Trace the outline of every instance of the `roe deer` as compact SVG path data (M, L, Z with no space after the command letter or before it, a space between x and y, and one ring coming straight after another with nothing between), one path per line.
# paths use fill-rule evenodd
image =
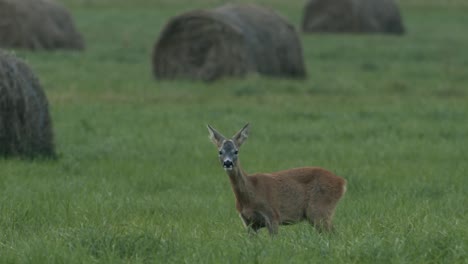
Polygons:
M247 124L230 139L227 139L208 124L208 128L212 142L219 148L219 159L230 180L236 200L236 208L245 226L250 233L255 233L261 228L266 227L271 235L277 234L279 225L292 224L303 220L307 220L320 231L330 231L332 227L332 219L336 205L346 190L346 180L324 169L316 167L309 167L297 168L271 173L260 173L247 175L240 166L238 155L238 150L247 138L249 131L249 124Z

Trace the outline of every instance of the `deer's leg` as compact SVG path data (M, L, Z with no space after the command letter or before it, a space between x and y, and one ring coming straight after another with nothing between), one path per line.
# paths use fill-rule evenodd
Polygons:
M272 235L276 235L278 232L278 226L279 226L278 222L274 221L272 222L268 225L267 226L268 230L271 236Z
M278 218L275 213L270 212L266 213L262 212L259 212L259 213L263 219L265 226L268 230L271 236L272 235L276 235L278 232L279 222Z
M306 211L306 216L309 223L313 225L319 232L326 231L332 231L333 227L332 226L332 222L333 210L329 208L326 206L319 206L315 203L314 206L309 206Z
M255 235L257 234L257 230L253 228L252 224L246 217L241 214L239 214L240 217L244 226L246 229L249 235Z

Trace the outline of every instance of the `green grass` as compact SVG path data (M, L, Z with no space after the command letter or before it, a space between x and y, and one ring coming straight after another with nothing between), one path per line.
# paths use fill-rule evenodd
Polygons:
M463 1L408 1L401 4L408 33L404 37L352 35L302 35L309 78L304 81L270 79L254 75L242 80L227 79L211 84L184 81L164 82L153 81L150 68L151 48L166 19L192 7L214 6L224 1L204 0L188 5L183 1L104 1L67 0L79 28L86 37L86 52L38 52L16 51L17 55L26 59L40 78L50 102L59 159L55 161L0 160L0 263L366 263L468 263L468 197L468 65L467 4ZM348 192L337 208L334 234L319 234L306 223L280 228L278 237L271 239L265 229L255 238L247 236L235 211L234 198L227 177L217 162L216 151L209 140L205 124L210 123L226 134L235 133L247 120L252 123L252 134L241 153L242 164L248 172L271 171L306 165L325 167L348 179ZM300 20L302 1L287 3L277 0L264 0L282 12L297 25Z

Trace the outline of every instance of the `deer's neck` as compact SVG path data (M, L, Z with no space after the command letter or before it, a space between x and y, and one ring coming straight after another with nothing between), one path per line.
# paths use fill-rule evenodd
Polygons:
M245 173L241 167L238 162L237 163L233 168L232 170L228 171L227 172L228 175L230 179L233 191L236 197L237 202L240 204L248 203L252 198L253 193L252 190L251 184L248 180L247 178L247 174Z

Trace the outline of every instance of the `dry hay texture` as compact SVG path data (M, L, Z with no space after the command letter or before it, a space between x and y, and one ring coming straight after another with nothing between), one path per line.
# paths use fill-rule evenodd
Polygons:
M62 5L49 0L0 0L0 46L6 48L16 48L36 50L70 49L79 50L84 49L84 42L82 36L77 30L70 14Z
M298 78L304 78L306 74L301 45L299 38L293 26L272 10L255 5L247 4L236 5L228 4L215 9L191 11L180 15L170 20L162 31L157 42L154 47L152 60L153 64L153 73L157 79L172 79L179 78L211 81L226 76L243 76L250 72L256 72L265 75Z
M48 104L47 99L38 80L28 66L22 61L18 59L13 55L4 51L0 50L0 157L16 156L29 158L40 157L55 157L52 127L48 109Z
M338 33L342 32L355 33L384 33L402 35L405 31L397 3L393 0L310 0L305 6L303 18L302 29L305 32L327 32Z

